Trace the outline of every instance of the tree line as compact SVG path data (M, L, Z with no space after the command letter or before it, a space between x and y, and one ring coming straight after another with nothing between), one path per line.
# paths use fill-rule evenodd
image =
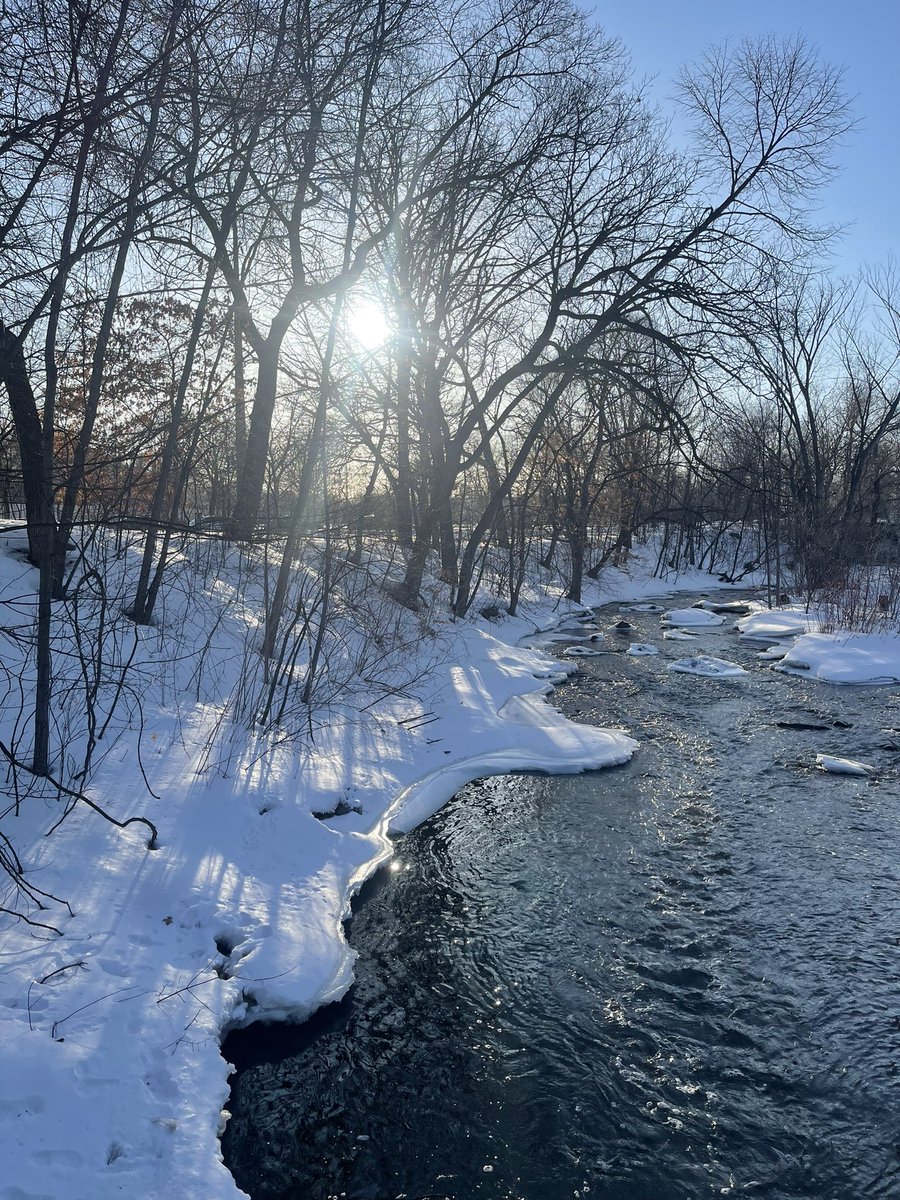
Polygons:
M140 535L140 564L126 608L134 623L151 623L173 549L186 528L248 544L262 536L279 543L260 651L267 664L288 661L301 634L315 665L327 611L327 573L315 625L295 604L298 558L313 537L359 564L372 537L389 546L396 566L383 586L413 609L433 562L457 617L470 612L488 568L501 604L514 611L531 560L562 566L571 598L651 524L664 529L660 561L722 561L729 531L749 529L780 571L787 552L812 586L881 526L896 494L898 286L887 268L854 285L831 280L824 264L832 234L810 216L851 121L839 74L800 39L763 39L708 52L678 80L679 121L690 134L678 142L633 76L625 49L566 0L54 0L13 0L0 17L0 379L8 408L0 443L7 511L24 507L31 560L39 569L33 771L46 775L50 761L51 607L84 580L84 539L125 524ZM365 320L385 328L370 342Z

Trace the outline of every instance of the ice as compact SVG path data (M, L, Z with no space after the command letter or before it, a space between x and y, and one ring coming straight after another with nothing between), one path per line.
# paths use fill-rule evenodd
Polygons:
M668 670L679 673L710 677L734 677L743 676L748 673L737 664L719 658L703 655L676 660L668 665Z
M856 776L868 776L874 773L874 767L858 761L834 756L818 752L816 756L816 766L824 772Z
M659 651L658 647L652 644L642 643L631 643L626 652L627 655L636 657L657 655Z

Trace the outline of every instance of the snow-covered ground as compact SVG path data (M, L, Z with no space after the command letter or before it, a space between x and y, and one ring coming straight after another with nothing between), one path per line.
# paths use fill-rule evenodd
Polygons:
M516 646L538 629L567 624L584 609L534 587L517 619L440 622L422 638L394 696L337 695L306 737L251 736L229 717L254 665L247 653L258 622L259 581L246 561L229 560L201 573L202 548L188 548L175 567L157 628L137 631L123 618L111 619L106 634L123 662L132 651L130 677L141 681L140 701L122 702L95 756L88 796L119 820L142 814L158 827L158 849L149 849L146 825L118 829L79 802L48 838L65 809L55 790L18 774L32 789L1 823L31 882L60 900L30 914L60 933L0 917L0 1146L0 1200L104 1200L108 1197L237 1197L238 1189L220 1159L219 1138L229 1070L218 1050L225 1030L260 1018L302 1020L318 1006L343 995L352 982L353 958L341 927L354 891L393 853L388 834L412 828L476 776L525 768L567 773L627 761L637 744L625 732L572 724L545 697L568 669L539 649ZM30 631L37 574L22 560L23 536L13 531L0 540L0 587L7 682L2 741L11 745L27 726L27 710L20 716L15 680L28 677L24 632ZM640 600L668 586L650 578L650 555L629 574L612 569L588 600ZM83 672L73 666L59 721L74 763L85 747ZM126 596L135 558L126 553L106 562L111 590ZM65 667L66 615L59 612L58 662ZM699 574L676 581L683 588L711 587L710 577Z
M218 1049L227 1029L259 1019L302 1020L320 1005L343 995L352 982L354 956L344 940L342 922L359 885L392 855L389 833L410 829L437 809L464 783L480 775L524 768L567 773L627 761L637 744L625 733L569 723L546 698L570 667L540 650L537 630L558 629L560 653L618 636L576 621L585 608L562 601L551 587L532 586L518 617L450 623L434 610L410 632L402 666L384 659L383 668L399 672L394 692L337 691L305 736L249 732L233 717L253 678L261 586L253 564L234 556L211 566L202 549L187 547L173 574L157 629L136 631L122 618L108 618L107 642L141 682L140 698L123 699L95 757L88 796L119 820L143 814L159 828L158 848L149 849L146 825L117 829L78 801L51 837L45 836L66 809L51 787L35 788L3 816L2 829L21 859L28 879L60 900L30 915L59 929L59 934L2 917L0 948L0 1200L105 1200L109 1197L232 1198L241 1194L220 1159L219 1138L229 1070ZM7 681L1 740L12 745L28 721L16 720L16 680L27 673L22 632L32 620L34 577L11 534L6 554L0 553L0 587ZM631 573L611 569L585 598L588 604L641 601L677 590L720 590L722 585L700 573L661 583L651 578L652 554L636 555ZM82 665L59 709L75 762L85 743ZM823 679L848 647L817 638L822 656L812 673ZM106 564L124 596L134 564L127 552Z

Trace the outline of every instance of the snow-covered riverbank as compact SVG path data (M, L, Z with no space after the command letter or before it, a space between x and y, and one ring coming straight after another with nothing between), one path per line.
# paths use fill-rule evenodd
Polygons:
M143 757L137 762L134 739L124 727L96 771L88 793L120 821L140 811L159 828L158 849L147 849L147 827L137 824L122 832L79 803L49 839L45 835L61 814L56 796L31 794L4 824L32 881L72 905L72 917L57 904L51 917L61 936L3 918L0 993L0 1136L4 1163L0 1200L104 1200L108 1197L234 1197L241 1194L221 1161L218 1139L229 1074L218 1048L226 1029L258 1019L302 1020L318 1006L343 994L352 983L353 957L341 930L352 894L391 854L388 832L408 829L439 808L466 780L520 768L566 773L622 763L637 745L625 732L572 724L544 698L566 672L557 660L518 644L537 629L564 624L582 609L548 593L532 595L519 618L442 624L420 644L414 684L368 705L348 693L304 740L252 739L223 723L221 706L173 697L148 685L143 698ZM215 645L222 676L242 670L240 656L221 634L231 620L248 626L243 607L224 618L215 603L232 586L217 578L201 598L181 581L181 606L170 597L167 627L154 632L140 669L181 653L175 634L192 622L194 644ZM587 602L634 601L681 588L722 587L701 573L662 584L638 563L632 575L610 570ZM4 561L6 596L19 595L34 573L9 557Z
M119 830L79 803L49 839L62 807L55 794L31 794L4 824L31 881L72 906L32 915L55 925L61 935L3 918L0 995L0 1141L3 1147L2 1200L103 1200L107 1197L232 1197L240 1194L220 1158L218 1139L229 1071L218 1050L224 1030L258 1018L299 1020L351 986L353 961L341 928L353 891L391 855L388 831L407 829L434 811L467 780L520 767L564 773L626 761L636 745L624 732L574 725L543 698L566 670L537 649L515 648L522 638L580 608L537 595L517 619L441 625L421 646L416 685L366 708L347 695L306 741L253 740L223 729L221 708L211 703L189 705L150 685L143 697L143 755L139 765L133 738L124 728L92 777L89 797L120 820L142 812L159 828L159 848L148 850L145 825ZM164 626L148 636L140 670L151 674L154 662L179 656L188 624L195 645L236 618L216 611L215 596L230 590L220 578L201 598L182 582L166 606L172 639ZM638 568L632 577L612 571L590 601L658 594L662 584ZM32 570L9 556L2 558L4 596L10 603L34 582ZM234 673L242 668L236 647L221 639L216 652ZM684 587L707 583L707 576L678 581Z

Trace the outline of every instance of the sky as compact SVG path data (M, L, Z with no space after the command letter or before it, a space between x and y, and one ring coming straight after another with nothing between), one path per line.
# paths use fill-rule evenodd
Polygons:
M705 0L598 0L589 7L606 32L619 37L630 53L637 77L656 77L650 92L664 104L680 66L697 58L705 48L727 40L770 33L789 35L800 32L830 63L845 68L845 82L859 126L837 153L843 170L822 195L820 214L824 221L851 226L834 252L837 269L852 274L861 267L881 263L891 256L900 261L900 0L755 0L749 3Z

